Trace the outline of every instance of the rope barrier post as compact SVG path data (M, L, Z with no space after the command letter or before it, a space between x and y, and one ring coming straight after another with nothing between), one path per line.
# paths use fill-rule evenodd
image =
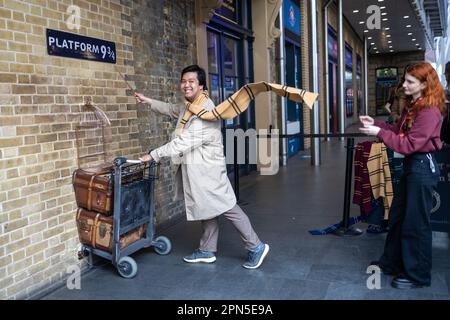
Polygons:
M234 190L237 201L239 201L239 175L238 156L238 150L237 146L238 144L237 137L235 134L234 139L234 183Z
M353 161L354 143L354 138L352 137L347 138L346 167L345 178L344 201L344 206L342 224L334 233L335 235L340 236L354 236L361 235L362 231L356 228L350 227L349 224L350 208L351 186Z

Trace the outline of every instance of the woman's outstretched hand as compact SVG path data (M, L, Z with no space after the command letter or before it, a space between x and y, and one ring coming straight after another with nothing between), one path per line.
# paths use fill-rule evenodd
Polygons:
M372 117L368 116L360 116L359 119L361 123L364 127L374 125L374 119Z
M360 127L359 130L363 133L364 133L370 136L377 136L381 128L373 125L366 125L368 126Z

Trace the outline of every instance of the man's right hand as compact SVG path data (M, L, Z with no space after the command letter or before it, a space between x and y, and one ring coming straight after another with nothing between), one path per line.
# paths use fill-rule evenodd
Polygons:
M139 160L144 161L142 162L147 162L153 160L152 156L149 154L147 154L141 157L139 157Z
M359 118L362 125L365 127L374 125L374 119L372 117L368 116L360 116Z
M142 94L135 92L134 95L138 103L146 103L151 104L151 99L147 97Z

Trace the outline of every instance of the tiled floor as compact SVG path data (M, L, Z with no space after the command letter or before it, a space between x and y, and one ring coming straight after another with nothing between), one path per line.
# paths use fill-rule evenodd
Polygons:
M145 249L133 255L139 267L137 276L130 280L121 278L111 264L106 262L83 275L81 281L81 290L69 290L63 287L48 295L43 299L211 299L250 300L269 299L432 299L450 299L450 241L447 233L433 232L433 266L431 287L404 291L390 287L391 276L381 275L381 289L368 289L366 283L369 275L365 272L369 261L377 259L382 252L385 236L364 233L356 237L340 237L333 235L311 236L307 230L326 227L337 222L342 218L344 190L345 152L344 143L334 139L329 142L322 143L322 166L312 167L308 158L297 156L289 160L289 165L280 169L279 174L272 176L262 176L255 174L241 179L241 200L247 204L242 207L248 214L256 231L262 240L270 244L271 249L263 265L257 270L246 270L240 266L247 257L238 234L227 220L222 217L217 262L210 265L195 265L184 263L181 258L197 247L201 230L199 223L182 221L161 233L172 240L173 250L168 256L159 256L151 249ZM359 208L351 204L351 216L359 215ZM365 229L366 224L359 224L358 228Z

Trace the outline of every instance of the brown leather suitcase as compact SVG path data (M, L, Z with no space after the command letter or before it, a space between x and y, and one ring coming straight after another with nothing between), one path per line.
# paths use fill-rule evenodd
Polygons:
M97 212L89 211L79 207L77 214L76 220L80 242L101 250L110 252L112 251L113 233L113 216L105 216ZM144 224L122 235L119 241L121 249L142 238L145 234L147 225Z
M113 186L112 175L100 175L94 172L87 171L82 169L76 169L73 174L73 185L75 193L75 196L78 207L84 208L90 211L94 211L102 213L105 215L112 215L113 211Z

